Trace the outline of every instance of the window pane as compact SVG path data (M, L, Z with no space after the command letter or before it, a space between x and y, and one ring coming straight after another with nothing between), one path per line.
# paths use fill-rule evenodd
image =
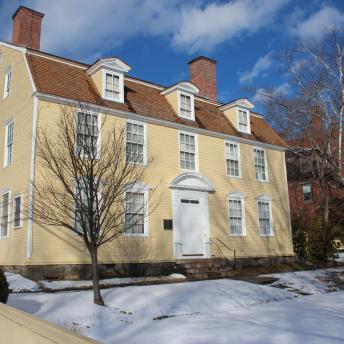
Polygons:
M144 193L138 192L126 192L126 200L125 223L125 228L127 233L138 234L144 234L145 203L144 200Z
M239 199L230 199L229 202L229 217L230 229L230 233L234 235L242 235L243 233L243 216L242 201Z
M258 207L259 225L260 233L264 235L270 235L271 233L271 221L270 206L270 202L260 201L258 203Z
M266 180L266 167L265 152L264 150L254 149L254 159L255 175L257 180Z
M97 157L97 153L98 145L97 143L98 139L98 116L96 115L79 112L77 118L77 132L76 143L77 147L76 148L77 154L94 158Z
M14 227L20 227L21 223L21 197L16 197L14 200Z
M195 140L195 136L182 133L180 135L180 165L181 169L193 171L195 170L195 157L196 153Z
M240 163L239 158L239 145L232 143L226 143L226 151L227 171L227 175L232 176L236 176L236 177L240 176L239 163Z
M6 193L2 195L1 202L2 203L1 210L1 236L3 237L7 237L8 233L9 212L9 193Z
M134 163L144 163L144 125L133 123L127 122L126 131L126 151L127 161Z

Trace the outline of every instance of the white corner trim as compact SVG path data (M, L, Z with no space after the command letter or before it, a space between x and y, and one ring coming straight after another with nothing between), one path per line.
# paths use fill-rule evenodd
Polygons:
M26 54L24 54L24 59L25 63L29 76L33 91L33 93L37 92L37 90L34 82L33 79L31 71L29 67Z
M30 175L29 184L29 206L28 204L29 209L28 226L27 250L26 258L32 258L33 250L32 239L33 241L33 212L34 192L34 188L33 184L35 179L36 149L37 130L38 122L38 97L34 96L33 112L32 119L32 132L31 155Z
M4 46L8 48L10 48L21 52L26 53L27 49L23 47L16 46L6 42L2 41L0 41L0 45Z

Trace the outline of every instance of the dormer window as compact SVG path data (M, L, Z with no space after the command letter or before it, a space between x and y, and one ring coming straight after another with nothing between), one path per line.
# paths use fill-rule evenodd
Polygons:
M103 97L110 100L119 101L120 101L121 97L120 77L121 76L116 74L110 73L105 73L105 91L104 89L105 97Z
M99 60L90 67L87 72L93 79L97 86L102 98L113 101L123 103L124 101L124 75L129 72L131 68L126 63L115 57Z
M248 110L242 109L238 109L238 130L245 133L249 133L250 132L249 127L249 114Z
M161 94L165 96L168 101L172 106L178 116L182 118L194 121L195 120L195 116L194 95L198 94L199 90L196 86L191 83L186 81L182 81L167 88L160 92Z
M185 93L180 93L180 109L179 107L180 113L180 117L185 117L183 118L194 120L194 104L193 95L189 95Z

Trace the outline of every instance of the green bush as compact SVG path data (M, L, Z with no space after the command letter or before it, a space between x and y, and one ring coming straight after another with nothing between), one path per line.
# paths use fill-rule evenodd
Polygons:
M329 225L327 229L325 226L322 217L317 217L312 223L306 223L299 218L294 221L292 225L293 231L293 240L294 250L298 257L302 261L311 261L326 262L336 257L337 251L337 246L336 239L338 236L338 227Z
M9 293L9 287L6 279L4 274L2 270L0 270L0 302L5 303L7 302Z

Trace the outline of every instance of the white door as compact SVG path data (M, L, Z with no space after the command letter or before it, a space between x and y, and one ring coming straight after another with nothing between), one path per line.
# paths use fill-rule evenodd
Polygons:
M185 197L180 199L180 220L182 243L182 252L183 256L200 256L204 255L203 229L204 225L204 217L202 213L201 206L201 202L200 198L194 197Z

